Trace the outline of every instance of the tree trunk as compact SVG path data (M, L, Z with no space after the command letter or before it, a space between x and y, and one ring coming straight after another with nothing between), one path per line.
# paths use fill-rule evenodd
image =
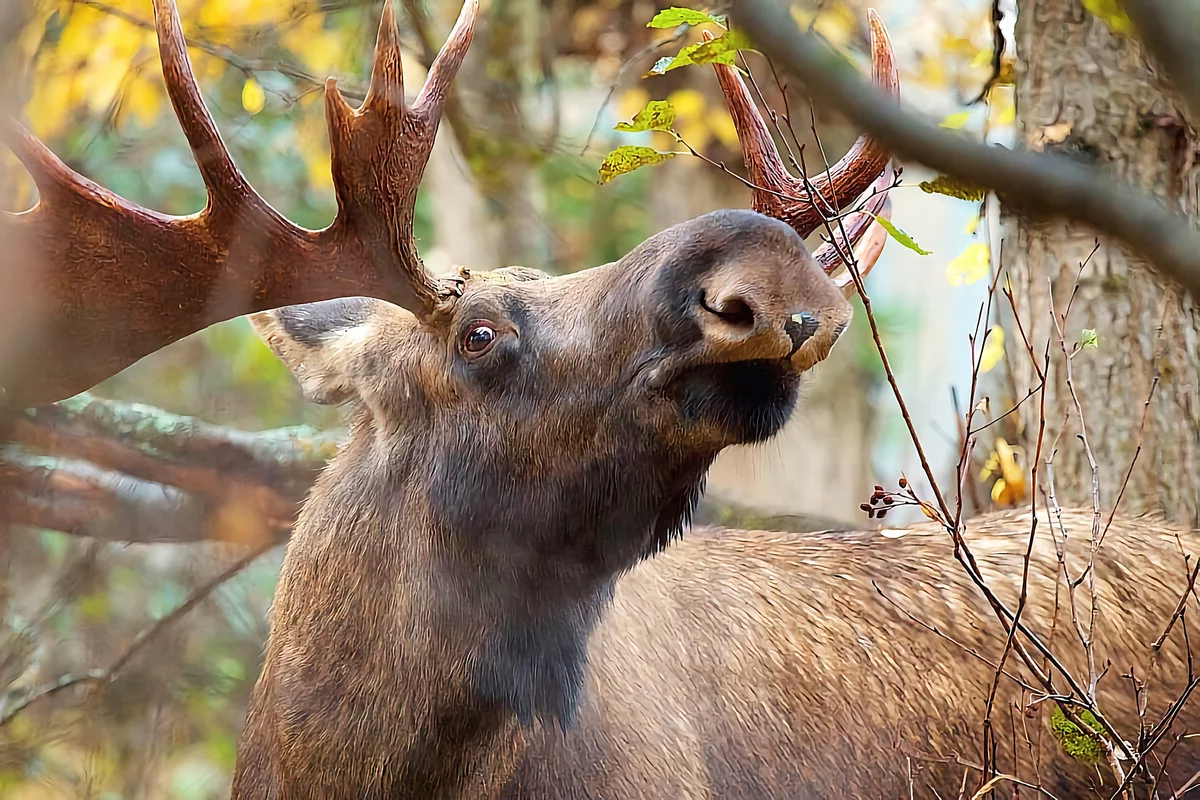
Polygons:
M1070 360L1070 374L1097 467L1103 513L1111 509L1140 442L1142 446L1120 504L1123 511L1162 511L1177 522L1197 524L1200 487L1200 321L1196 301L1148 270L1144 261L1101 235L1099 248L1079 277L1079 288L1063 331L1068 353L1079 342L1083 329L1095 329L1099 347L1083 349ZM1167 94L1134 39L1113 33L1104 21L1084 10L1078 0L1021 0L1016 28L1018 134L1029 149L1057 150L1096 163L1189 214L1197 212L1200 171L1195 160L1197 141L1180 121L1182 112ZM1008 217L1003 260L1015 294L1017 310L1040 359L1048 340L1052 359L1046 399L1045 459L1058 439L1052 477L1060 504L1092 504L1092 475L1060 343L1050 311L1061 314L1069 302L1079 269L1097 242L1094 230L1061 221L1040 224ZM1017 329L1007 320L1008 361L1018 399L1038 381ZM1037 438L1039 409L1035 398L1023 406L1020 415L1026 452L1032 457ZM1140 431L1145 404L1155 378L1159 380Z

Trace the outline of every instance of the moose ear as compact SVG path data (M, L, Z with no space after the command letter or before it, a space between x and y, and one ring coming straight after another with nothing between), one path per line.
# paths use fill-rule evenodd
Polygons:
M249 315L251 325L262 340L287 366L296 377L307 400L320 404L338 404L357 397L357 390L346 369L355 361L354 352L369 334L370 321L378 301L361 297L352 297L285 307Z

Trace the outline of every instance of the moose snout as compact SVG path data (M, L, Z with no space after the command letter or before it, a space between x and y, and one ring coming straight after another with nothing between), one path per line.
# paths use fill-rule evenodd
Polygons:
M824 275L817 273L811 281L799 280L801 284L808 283L811 289L799 289L785 281L773 281L763 285L740 275L708 282L699 296L697 316L703 335L708 359L714 362L788 359L797 370L807 369L826 357L850 321L851 307Z

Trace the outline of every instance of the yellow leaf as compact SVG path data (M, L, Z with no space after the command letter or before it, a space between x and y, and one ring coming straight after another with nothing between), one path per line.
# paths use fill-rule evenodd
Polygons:
M631 118L651 100L647 91L639 86L624 91L618 98L615 110L621 119Z
M265 106L265 92L262 86L252 77L248 77L244 83L241 94L241 100L243 108L252 115L255 115L263 110Z
M812 22L814 18L814 12L810 10L797 5L790 5L790 14L798 27L806 29Z
M923 501L919 501L919 503L921 510L927 518L936 522L941 521L937 510L927 503Z
M718 141L725 146L736 150L739 142L735 126L729 112L722 108L714 108L707 117L707 123Z
M132 78L127 85L122 98L121 107L122 116L126 118L132 117L142 126L147 127L153 124L158 117L160 106L160 93L157 84L151 81L143 74Z
M994 368L1004 356L1004 334L1001 326L992 326L987 337L979 360L979 372L983 374Z
M617 176L631 172L641 167L661 163L678 154L673 152L659 152L647 147L626 145L616 148L607 155L599 170L599 183L604 184L612 180Z
M262 25L269 22L281 22L293 11L293 4L289 2L274 3L263 0L204 0L199 5L198 23L203 27L212 28L237 28Z
M711 133L703 118L677 122L677 131L680 137L691 146L700 152L705 150L711 137ZM659 145L655 146L665 147L670 145Z
M917 82L925 86L942 87L947 83L947 75L945 66L941 58L930 57L924 54L918 54Z
M978 58L980 51L979 46L970 38L953 34L945 31L940 38L938 50L940 53L967 57ZM983 51L990 55L990 51Z
M997 437L995 446L1002 475L1011 485L1024 484L1023 472L1018 463L1018 456L1024 452L1022 448L1013 445L1009 445L1005 439Z
M1115 33L1128 34L1133 31L1133 23L1126 13L1120 0L1082 0L1083 7L1104 21Z
M855 12L848 5L838 4L822 8L813 26L814 30L822 35L835 47L844 47L850 44L852 37L858 31L859 20Z
M989 112L992 118L992 124L998 126L1011 125L1015 120L1015 106L1010 89L995 89L989 95L991 99Z
M666 98L676 111L677 119L686 120L692 120L701 117L706 108L707 101L703 93L695 89L687 88L675 91Z
M317 115L314 105L320 98L320 93L315 92L300 101L300 107L309 111L302 115L293 129L297 146L304 161L311 189L326 191L333 189L330 156L323 119Z
M0 207L7 211L24 211L33 205L35 195L33 182L24 168L12 153L5 150L0 152Z
M325 29L325 18L323 14L313 12L307 14L285 31L281 37L282 44L305 62L312 71L319 75L327 74L341 66L345 53L353 51L353 45L343 40L342 36L335 30Z
M703 92L689 88L684 88L671 93L667 99L676 112L676 130L687 143L698 150L703 150L711 139L712 133L706 119L709 104ZM668 138L660 137L655 142L655 147L664 148L670 146Z
M971 111L962 111L946 116L940 124L940 127L951 129L961 129L970 119L971 115Z
M946 276L951 286L970 285L986 277L988 273L990 262L990 248L985 242L978 242L970 245L947 265Z
M634 115L631 122L618 122L614 130L624 132L663 131L671 131L676 118L676 111L668 101L651 101Z
M46 140L59 133L67 122L70 114L78 104L81 97L78 84L72 74L52 74L37 82L33 94L35 100L26 106L25 115L34 134Z
M993 50L990 48L979 50L975 55L970 64L970 68L979 68L991 64L993 59Z
M972 215L964 226L963 231L965 234L974 235L978 228L981 216L979 213Z
M1022 448L1009 445L1003 438L997 437L995 444L995 452L1002 477L998 478L991 488L991 497L994 502L1001 505L1015 505L1026 498L1026 480L1024 471L1018 461L1018 456L1024 452Z
M993 450L989 455L984 465L981 469L979 476L979 480L983 481L988 479L995 472L999 470L999 455Z

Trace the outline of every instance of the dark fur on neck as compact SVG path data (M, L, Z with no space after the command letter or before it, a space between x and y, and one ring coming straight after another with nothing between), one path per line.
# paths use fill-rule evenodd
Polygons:
M523 608L510 606L498 628L490 632L474 663L471 676L475 689L487 703L497 703L512 712L526 728L536 721L568 728L575 722L581 698L587 661L588 639L610 603L617 577L642 559L659 552L683 533L702 493L707 463L684 470L670 490L643 536L637 558L591 586L557 587L551 592L561 598L559 602L543 604L534 599ZM551 575L541 586L526 586L536 597L555 581ZM618 538L622 531L610 528L602 533L601 540Z

